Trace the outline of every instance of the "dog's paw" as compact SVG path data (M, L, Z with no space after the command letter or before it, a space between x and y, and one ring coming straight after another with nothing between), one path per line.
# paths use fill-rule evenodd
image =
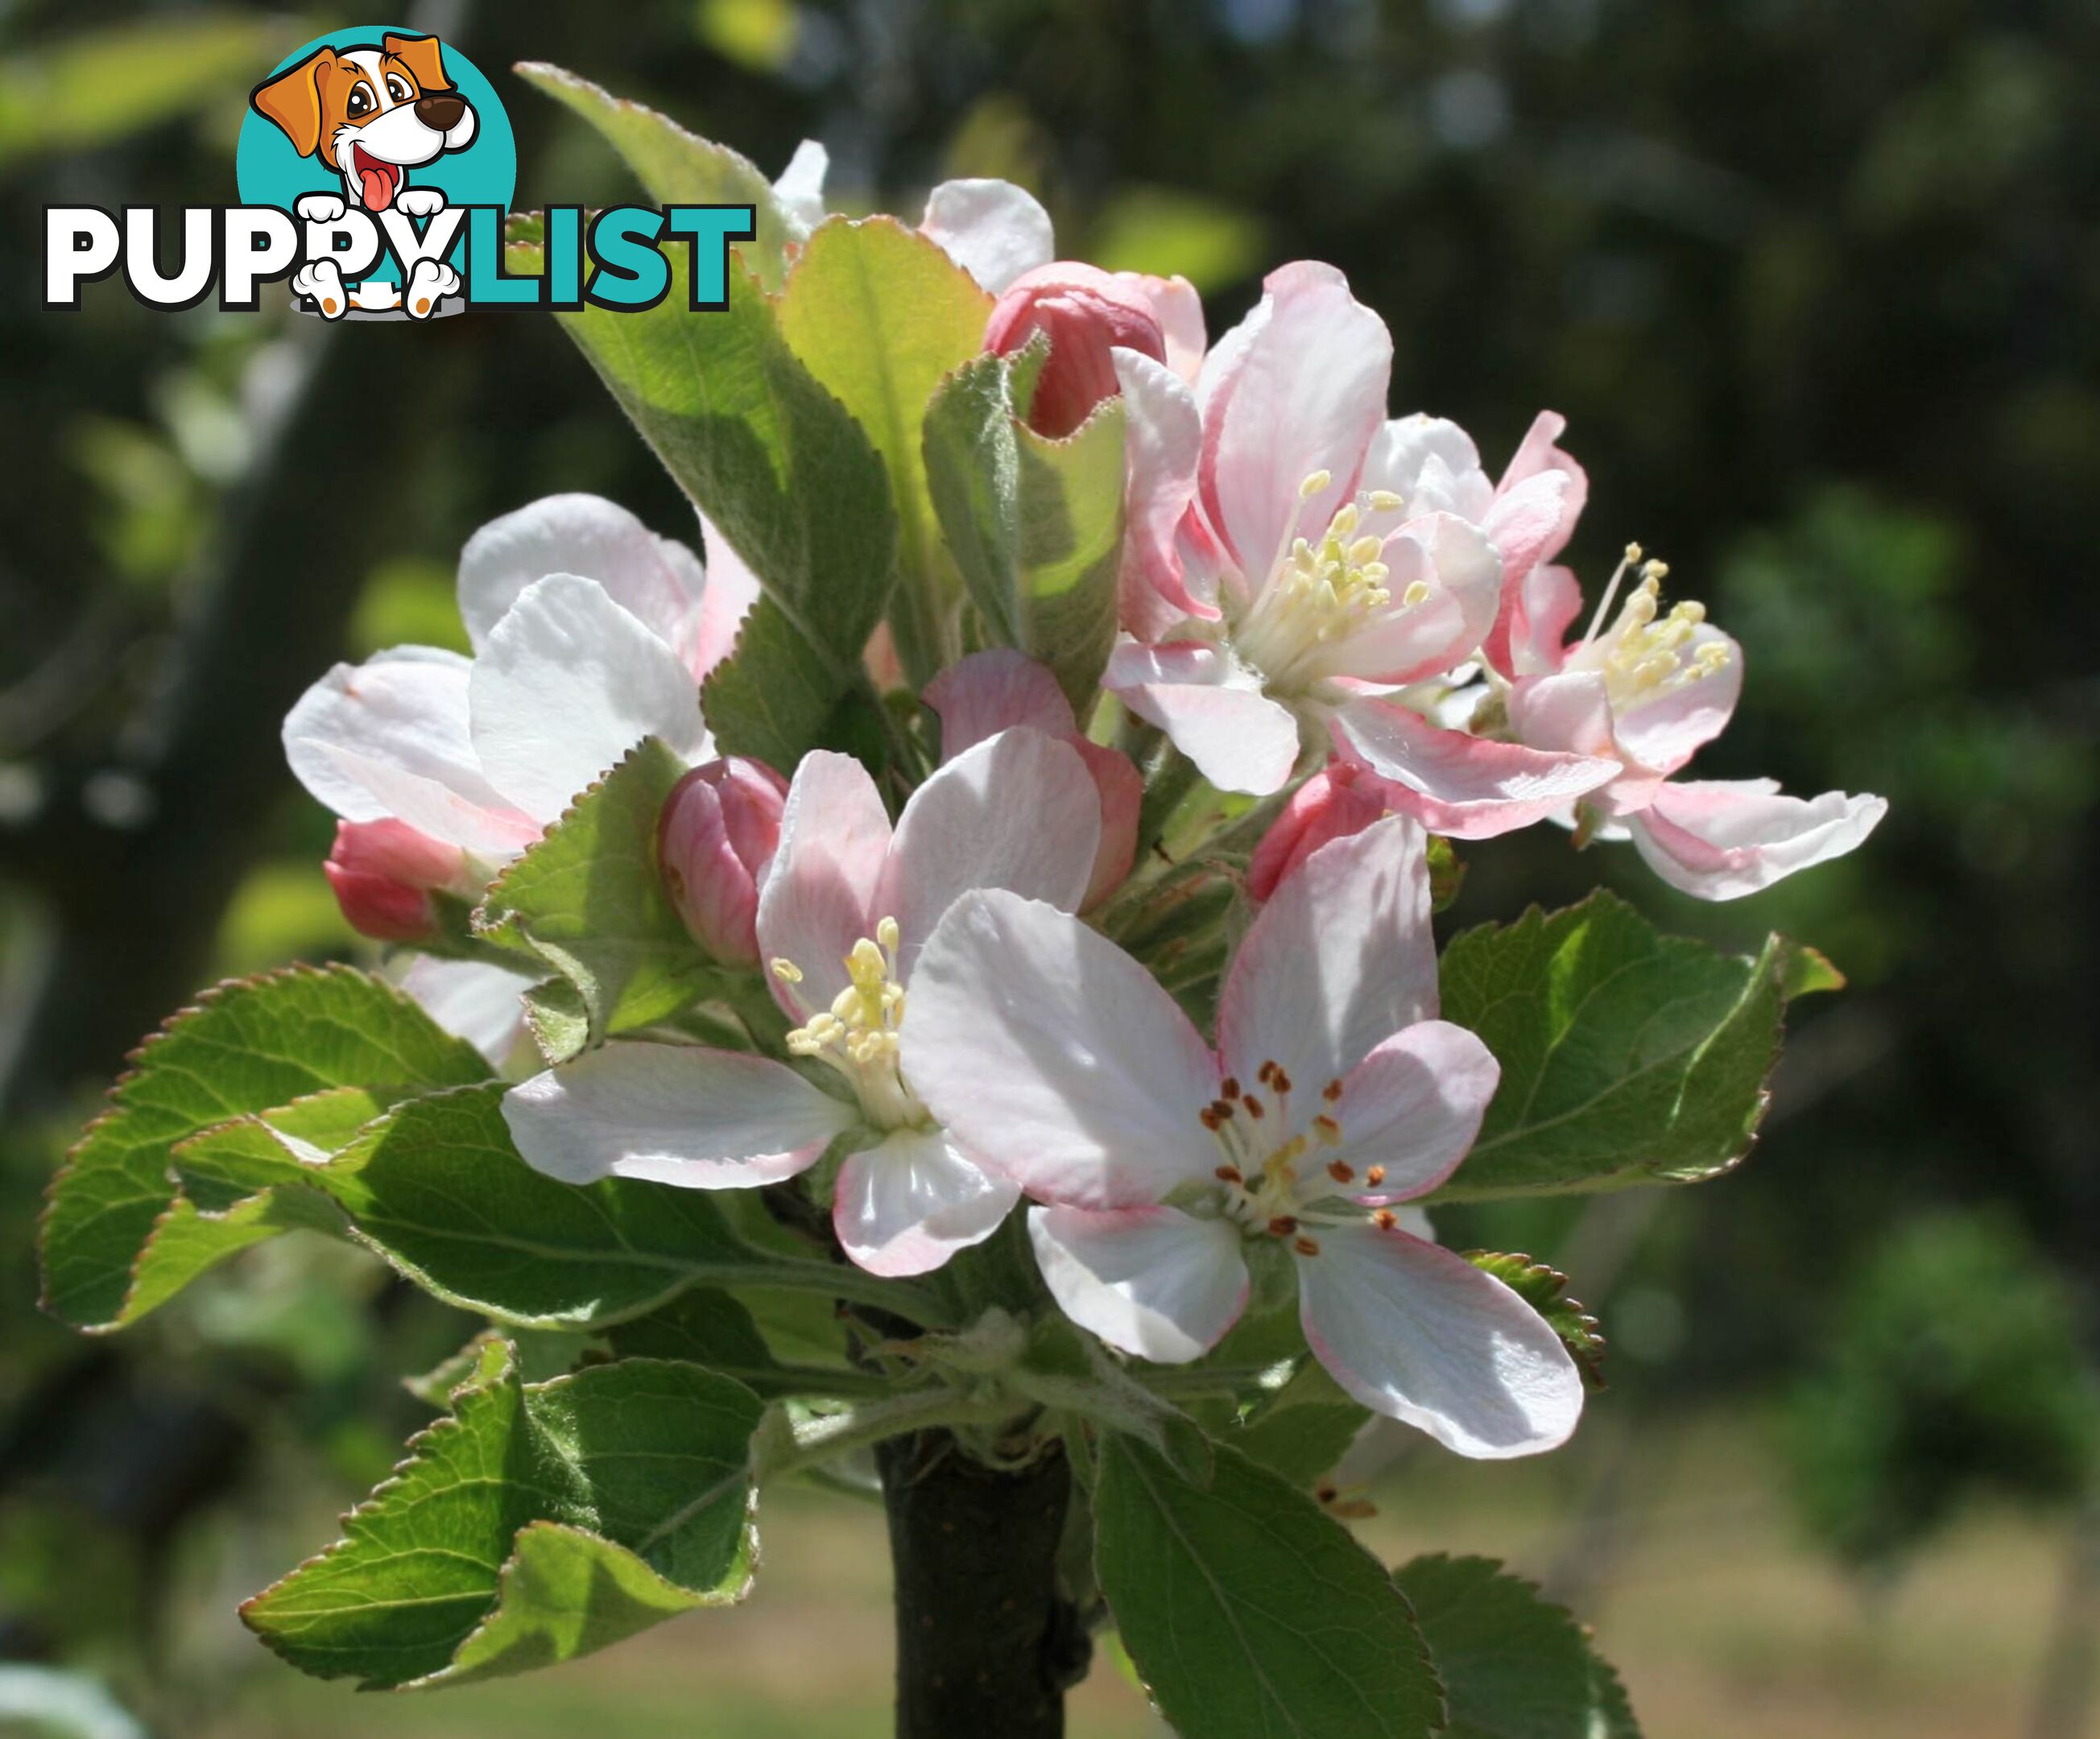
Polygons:
M418 261L412 270L404 290L404 301L411 318L426 319L436 309L443 297L457 294L462 282L457 270L439 260L426 259Z
M437 188L405 188L395 196L395 207L412 218L419 219L431 217L444 209L447 202L443 192Z
M298 215L305 221L315 223L329 223L342 218L347 209L342 197L329 193L311 193L300 196L294 205Z
M324 318L333 320L342 318L349 303L337 263L333 260L325 259L303 265L292 276L289 285L295 295L310 300Z

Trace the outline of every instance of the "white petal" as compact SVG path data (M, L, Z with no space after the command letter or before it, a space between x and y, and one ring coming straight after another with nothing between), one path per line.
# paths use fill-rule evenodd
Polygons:
M1583 1398L1580 1375L1556 1333L1510 1288L1459 1256L1396 1230L1383 1232L1366 1225L1321 1229L1318 1256L1298 1257L1303 1322L1310 1347L1347 1393L1376 1412L1415 1425L1460 1454L1479 1459L1502 1459L1542 1452L1565 1442L1579 1419Z
M1193 642L1146 646L1126 639L1114 650L1102 682L1134 713L1162 729L1209 783L1220 790L1268 796L1287 783L1299 750L1299 730L1293 713L1262 692L1260 678L1224 650Z
M379 810L442 842L459 846L494 863L508 860L540 836L541 823L509 806L493 810L471 801L443 783L342 749L327 746L322 752L343 778L359 788Z
M761 889L756 928L761 951L765 960L788 960L804 975L797 984L772 979L775 995L790 1011L803 1015L825 1009L850 981L844 963L857 941L871 935L876 919L870 909L892 836L889 818L871 775L854 757L816 750L805 756L791 783L774 857Z
M1047 666L1017 651L997 647L970 654L939 673L924 686L920 699L941 718L941 757L947 761L1001 730L1026 726L1055 738L1076 734L1077 726L1071 704Z
M700 523L706 567L704 589L688 654L688 663L696 677L703 679L733 651L744 620L761 594L760 583L746 563L714 526L701 515Z
M1457 1168L1475 1141L1499 1081L1499 1064L1476 1034L1441 1020L1418 1022L1379 1043L1343 1080L1342 1092L1329 1110L1343 1132L1332 1156L1352 1164L1360 1176L1345 1193L1370 1206L1396 1203L1437 1187ZM1373 1164L1383 1168L1379 1185L1371 1187L1361 1175Z
M340 663L307 690L286 717L281 734L289 764L307 791L340 816L352 821L380 821L395 814L343 761L342 755L395 769L452 793L469 807L501 815L513 808L486 779L471 742L469 722L470 660L439 649L407 647L380 654L358 667Z
M615 1175L699 1189L752 1187L792 1177L816 1161L831 1141L857 1120L857 1112L817 1089L783 1065L765 1058L688 1046L620 1040L532 1078L510 1091L503 1101L504 1117L521 1154L536 1171L576 1185Z
M929 195L920 229L995 297L1001 294L1021 274L1052 262L1054 248L1052 225L1048 212L1031 194L1012 183L995 179L957 179L938 184Z
M852 1153L842 1163L835 1188L833 1224L843 1247L855 1264L876 1274L898 1278L926 1273L941 1266L958 1250L983 1241L996 1229L1020 1195L1017 1185L988 1174L955 1147L939 1130L898 1130L876 1146Z
M1388 490L1404 498L1398 513L1410 515L1432 511L1449 511L1478 523L1492 508L1493 487L1481 466L1477 446L1463 428L1449 420L1418 413L1386 422L1371 438L1360 483L1364 490ZM1368 518L1365 523L1377 529L1377 520Z
M817 140L804 139L800 143L785 170L773 184L773 193L790 240L805 241L826 214L824 184L828 168L828 153Z
M673 649L589 579L558 573L533 583L495 628L474 668L470 686L474 744L489 779L520 808L545 823L558 818L579 794L646 738L654 735L687 760L704 760L711 752L693 676Z
M1829 792L1809 801L1783 795L1768 780L1734 782L1670 781L1660 787L1649 809L1626 820L1637 850L1656 873L1670 885L1699 898L1719 901L1745 897L1799 870L1851 852L1874 830L1887 810L1886 798Z
M627 510L595 495L568 492L544 498L483 525L468 541L461 555L458 576L459 605L472 642L479 651L527 588L548 575L566 573L592 580L667 644L682 650L691 637L702 598L699 568L690 552L654 534Z
M1173 1208L1154 1207L1100 1212L1065 1207L1038 1208L1030 1212L1029 1231L1046 1284L1065 1314L1107 1343L1127 1353L1160 1362L1184 1363L1198 1357L1215 1345L1244 1310L1251 1282L1237 1229L1220 1220L1198 1220Z
M422 1007L443 1029L473 1044L492 1066L501 1070L527 1035L521 996L545 975L517 972L485 961L417 955L399 978L400 987Z
M901 815L871 909L876 917L895 916L902 933L898 976L908 983L919 952L954 899L971 889L1003 889L1068 910L1077 910L1087 891L1101 840L1100 792L1083 758L1071 748L1032 729L1017 728L997 734L943 764L911 796Z
M1220 1161L1219 1150L1198 1119L1218 1091L1214 1058L1178 1006L1145 969L1083 923L1046 905L994 890L966 894L951 908L917 960L902 1031L904 1071L912 1087L970 1152L1042 1199L1096 1208L1152 1203L1190 1178L1208 1177Z
M1411 520L1387 541L1381 555L1391 570L1386 586L1395 600L1386 613L1339 644L1329 664L1335 674L1397 686L1448 671L1469 658L1493 623L1501 594L1501 561L1483 533L1451 514L1440 513ZM1401 601L1411 587L1418 584L1425 589L1422 601L1410 607Z
M1405 816L1389 816L1357 834L1330 842L1312 854L1271 898L1238 947L1219 1002L1219 1041L1222 1063L1246 1091L1255 1092L1264 1062L1279 1063L1308 1100L1348 1074L1384 1039L1436 1013L1437 991L1424 836L1419 826Z

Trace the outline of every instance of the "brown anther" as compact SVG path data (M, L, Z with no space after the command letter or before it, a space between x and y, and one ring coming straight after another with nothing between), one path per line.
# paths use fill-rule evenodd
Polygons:
M1338 1101L1343 1092L1343 1084L1340 1079L1337 1079L1330 1081L1322 1089L1322 1097L1330 1103Z
M1286 1095L1292 1091L1293 1084L1287 1072L1279 1066L1275 1066L1270 1084L1279 1095Z
M1258 1070L1257 1078L1260 1084L1266 1085L1272 1084L1278 1071L1278 1066L1272 1060L1267 1060L1261 1063Z
M1221 1098L1213 1102L1211 1109L1220 1120L1229 1119L1233 1115L1235 1108L1230 1101Z
M1207 1106L1199 1112L1199 1120L1208 1131L1215 1133L1220 1130L1222 1120L1215 1106Z
M1374 1164L1369 1168L1365 1175L1366 1181L1374 1186L1382 1184L1386 1176L1386 1167L1381 1164Z
M1323 1505L1331 1503L1339 1495L1338 1489L1330 1482L1322 1481L1316 1487L1315 1494L1317 1501Z
M1324 1113L1317 1116L1313 1120L1314 1127L1326 1138L1330 1140L1339 1138L1341 1133L1341 1127L1336 1119Z
M1279 1238L1291 1236L1297 1232L1299 1222L1295 1216L1285 1215L1273 1217L1268 1222L1267 1229L1268 1233Z
M1294 1239L1293 1248L1298 1254L1309 1257L1317 1256L1320 1252L1320 1247L1317 1242L1309 1236L1299 1235Z
M1237 1100L1242 1097L1240 1084L1236 1077L1228 1076L1220 1083L1220 1092L1226 1100Z
M1396 1216L1390 1210L1380 1209L1372 1216L1373 1224L1381 1231L1390 1231L1396 1226Z
M1219 1166L1213 1174L1220 1181L1236 1185L1242 1183L1244 1180L1242 1172L1236 1167L1229 1164Z
M1266 1114L1261 1101L1251 1094L1242 1097L1242 1102L1249 1116L1259 1121Z
M1347 1184L1353 1180L1355 1175L1353 1168L1343 1160L1336 1159L1330 1162L1327 1167L1330 1176L1339 1183Z

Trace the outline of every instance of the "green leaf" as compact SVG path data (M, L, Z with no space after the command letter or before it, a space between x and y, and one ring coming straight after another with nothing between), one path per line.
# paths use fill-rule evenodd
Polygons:
M898 513L900 587L891 609L900 655L915 683L924 683L946 662L942 623L957 590L953 567L940 541L928 485L922 437L929 401L945 377L980 353L994 299L931 239L889 217L831 219L813 233L795 264L779 307L781 332L798 358L857 421L886 466Z
M1502 1082L1475 1146L1451 1181L1429 1201L1608 1189L1643 1183L1698 1181L1727 1171L1746 1155L1767 1102L1767 1079L1780 1051L1784 1001L1796 951L1774 936L1755 960L1724 956L1696 941L1661 935L1625 903L1601 890L1577 906L1548 916L1534 907L1510 925L1485 925L1458 935L1445 951L1441 969L1443 1017L1476 1031L1502 1063Z
M1563 1340L1588 1387L1603 1388L1602 1364L1606 1343L1595 1318L1586 1313L1580 1304L1564 1295L1568 1277L1524 1255L1471 1251L1465 1253L1467 1260L1511 1287L1546 1320Z
M529 60L514 66L516 73L580 116L613 147L656 204L748 204L754 209L757 237L736 250L769 290L778 290L783 276L788 237L782 212L766 176L740 153L690 133L668 117L638 103L619 98L563 68Z
M1418 1739L1440 1732L1441 1698L1436 1675L1406 1605L1383 1569L1341 1525L1280 1477L1220 1447L1208 1490L1188 1484L1165 1462L1132 1439L1112 1435L1103 1439L1095 1498L1098 1575L1123 1642L1166 1719L1186 1739Z
M748 564L767 594L745 624L736 653L711 675L703 706L720 748L789 768L817 739L838 700L865 682L860 655L885 606L896 572L897 527L887 472L864 431L790 351L759 282L732 256L726 310L693 314L687 307L688 249L671 249L671 291L654 309L614 311L593 307L557 316L671 474ZM527 227L513 226L505 252L510 270L536 273L545 258Z
M686 1365L645 1359L598 1366L539 1385L521 1383L514 1349L499 1341L482 1347L472 1378L453 1395L454 1412L412 1440L409 1459L345 1521L345 1538L244 1605L240 1616L272 1649L299 1669L321 1677L355 1676L368 1688L463 1682L554 1664L609 1644L681 1610L733 1602L748 1591L756 1549L749 1444L764 1410L757 1397L734 1380Z
M762 1395L805 1391L807 1386L790 1384L747 1308L722 1291L700 1287L685 1291L655 1312L615 1325L607 1335L613 1351L620 1358L650 1357L688 1362L737 1379Z
M170 1168L174 1145L210 1126L333 1088L386 1083L390 1099L484 1079L488 1069L471 1045L443 1031L420 1008L390 985L348 968L293 968L218 986L145 1042L112 1092L110 1108L90 1127L55 1179L40 1231L45 1309L78 1328L100 1331L133 1321L219 1258L271 1234L256 1213L214 1227L177 1194Z
M927 416L924 440L927 475L935 510L968 591L994 641L1025 651L1048 664L1082 713L1091 702L1114 639L1123 526L1124 415L1120 399L1106 400L1079 429L1064 440L1051 440L1030 430L1017 414L1012 364L986 355L957 370L938 392Z
M664 888L656 858L657 823L664 801L686 768L677 755L651 737L576 799L570 809L492 884L474 919L476 932L485 941L526 955L559 974L581 1002L591 1037L598 1039L662 1020L699 994L715 970L688 933ZM534 1009L536 1036L559 1046L549 1060L565 1061L577 1035L574 1021L555 1024L568 999L540 999Z
M1395 1580L1412 1605L1445 1688L1449 1709L1445 1739L1639 1739L1639 1731L1616 1673L1595 1652L1586 1633L1565 1609L1545 1600L1534 1586L1503 1571L1494 1560L1436 1556L1417 1558L1396 1573Z
M1243 1455L1306 1490L1334 1470L1371 1414L1346 1394L1317 1361L1304 1358L1287 1383L1251 1410L1243 1423L1226 1429L1222 1440Z

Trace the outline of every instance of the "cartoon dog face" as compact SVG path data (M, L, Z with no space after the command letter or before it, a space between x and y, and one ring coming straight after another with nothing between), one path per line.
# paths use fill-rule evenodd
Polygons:
M302 157L312 157L342 175L350 201L376 214L392 205L410 168L469 146L476 134L476 113L447 78L438 38L386 35L380 49L324 47L260 86L251 94L252 106L284 132Z

